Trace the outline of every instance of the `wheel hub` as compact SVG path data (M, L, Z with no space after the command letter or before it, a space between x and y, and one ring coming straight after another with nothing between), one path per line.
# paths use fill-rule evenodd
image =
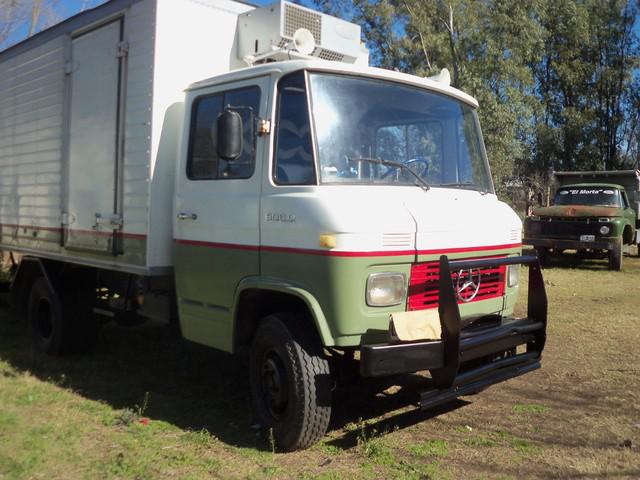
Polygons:
M279 417L286 410L288 393L288 386L286 370L280 356L275 352L271 351L266 355L262 365L261 372L262 389L266 404L269 410L274 417Z
M37 320L38 330L42 338L46 339L50 338L53 330L53 323L51 317L51 309L50 305L47 301L43 299L38 303L37 310Z

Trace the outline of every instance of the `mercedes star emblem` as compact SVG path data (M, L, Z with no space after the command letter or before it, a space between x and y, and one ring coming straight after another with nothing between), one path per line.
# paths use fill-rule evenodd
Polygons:
M456 284L456 292L459 300L466 303L472 301L477 295L479 291L481 283L481 273L479 269L467 269L465 270L460 270L457 275Z

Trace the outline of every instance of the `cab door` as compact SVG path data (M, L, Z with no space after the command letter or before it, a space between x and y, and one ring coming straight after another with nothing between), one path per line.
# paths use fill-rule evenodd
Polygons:
M267 137L257 136L255 124L259 117L268 118L270 77L253 79L209 88L188 94L186 106L190 114L189 125L185 128L181 159L177 175L174 220L176 285L182 333L189 340L227 351L232 349L233 320L231 313L236 287L243 278L259 274L260 212L261 177L263 160L267 150ZM217 156L215 135L217 117L227 106L237 111L243 119L243 152L238 159L228 162Z

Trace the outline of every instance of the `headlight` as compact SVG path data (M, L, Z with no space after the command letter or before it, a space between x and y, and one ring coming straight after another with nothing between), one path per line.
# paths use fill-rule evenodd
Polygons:
M508 265L507 270L507 284L509 288L513 287L518 286L520 265Z
M401 273L387 272L375 273L368 276L366 290L366 302L368 306L380 307L396 305L402 303L406 292L405 275Z
M605 235L609 234L610 230L610 227L608 226L601 226L599 230L600 232L600 234Z

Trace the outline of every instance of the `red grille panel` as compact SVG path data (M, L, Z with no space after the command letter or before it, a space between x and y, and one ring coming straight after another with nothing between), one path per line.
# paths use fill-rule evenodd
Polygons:
M439 268L439 262L429 262L412 265L409 286L407 307L408 311L438 308ZM506 266L499 267L485 268L480 268L480 286L476 295L469 303L504 296ZM452 279L455 285L458 279L459 272L452 272ZM463 280L467 280L468 272L463 272ZM463 292L462 294L469 298L470 294ZM463 303L460 299L457 303Z

